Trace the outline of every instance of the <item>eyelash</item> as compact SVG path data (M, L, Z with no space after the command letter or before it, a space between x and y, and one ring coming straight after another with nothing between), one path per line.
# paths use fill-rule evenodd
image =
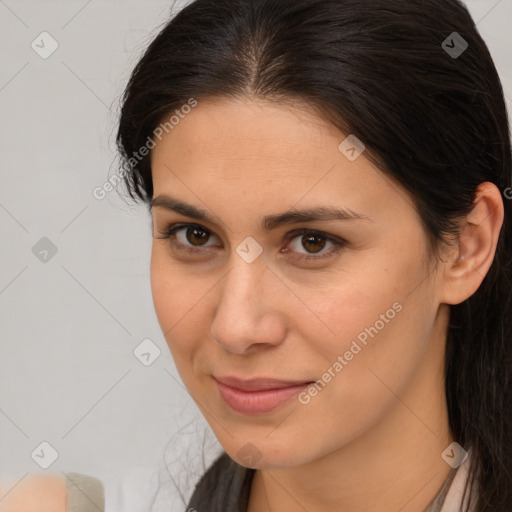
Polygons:
M333 248L320 256L302 255L298 257L294 256L293 259L304 260L319 260L333 256L343 250L346 244L345 240L332 237L320 231L308 229L298 229L287 234L286 239L287 244L294 239L300 236L309 235L318 236L334 244ZM159 239L169 239L175 249L186 252L190 254L195 254L204 253L206 249L197 248L177 242L173 238L177 231L182 229L195 228L211 235L212 233L206 228L198 224L172 224L167 227L165 231L159 231L163 236Z

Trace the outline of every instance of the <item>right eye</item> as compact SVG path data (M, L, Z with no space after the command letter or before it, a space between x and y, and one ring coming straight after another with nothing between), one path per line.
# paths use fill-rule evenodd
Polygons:
M205 251L201 247L211 247L216 245L214 244L206 245L212 235L210 231L204 227L198 224L171 224L163 231L159 231L163 235L160 239L168 239L174 250L197 254Z

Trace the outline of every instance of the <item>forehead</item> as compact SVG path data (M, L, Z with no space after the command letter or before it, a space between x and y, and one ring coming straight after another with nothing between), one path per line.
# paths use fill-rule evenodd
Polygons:
M151 154L154 195L167 194L202 208L212 206L219 212L228 207L256 216L298 206L305 208L327 203L365 213L369 217L375 216L380 208L388 208L393 195L401 192L363 154L352 162L340 152L339 145L347 137L303 103L291 104L278 104L261 101L216 99L201 101L170 130L161 136Z
M188 176L197 172L219 178L260 179L266 177L283 179L315 176L340 163L338 146L346 136L303 103L271 103L260 100L246 99L209 99L200 101L170 129L161 135L161 140L155 139L156 147L152 150L151 159L154 181L165 178L165 168L172 167L175 172L186 168Z

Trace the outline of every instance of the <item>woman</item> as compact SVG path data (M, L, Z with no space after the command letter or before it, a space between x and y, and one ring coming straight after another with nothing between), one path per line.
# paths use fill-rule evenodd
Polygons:
M183 9L155 38L134 70L124 95L117 140L130 196L147 204L153 217L151 281L156 314L182 380L225 451L199 483L186 510L294 511L341 510L403 511L466 510L501 512L512 510L511 295L512 228L510 139L503 93L493 61L466 8L459 1L309 0L198 0Z
M465 7L457 0L197 0L186 7L161 30L135 68L124 94L117 140L130 197L147 205L153 218L151 282L156 313L181 378L225 451L200 479L184 510L253 512L315 510L430 512L446 511L507 512L512 511L511 298L512 223L511 152L507 117L501 84L488 50Z

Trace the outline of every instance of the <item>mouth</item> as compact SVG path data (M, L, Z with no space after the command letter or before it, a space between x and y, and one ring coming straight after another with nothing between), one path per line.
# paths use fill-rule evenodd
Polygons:
M219 390L220 395L227 405L236 412L247 415L256 415L269 413L282 406L315 381L288 381L269 378L259 378L247 380L240 379L233 377L219 377L213 376Z

